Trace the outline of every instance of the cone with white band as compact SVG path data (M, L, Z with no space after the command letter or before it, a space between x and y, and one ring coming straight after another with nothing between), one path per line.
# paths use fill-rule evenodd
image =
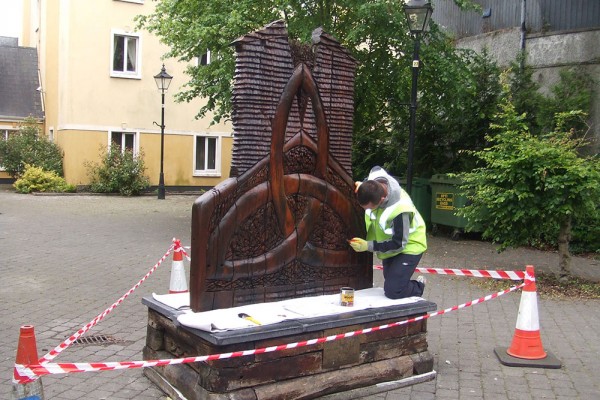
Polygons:
M526 359L541 359L546 357L547 353L544 351L541 339L539 323L539 318L537 302L537 290L532 266L526 266L525 285L522 292L515 331L511 345L506 351L510 356Z
M13 376L12 400L44 400L43 384L40 378L33 376L20 376L15 365ZM30 325L23 325L20 329L20 334L18 344L15 364L27 366L28 365L37 364L39 359L37 349L34 327Z
M522 291L516 326L512 342L508 349L504 349L498 348L494 349L502 364L510 366L532 366L546 368L561 368L561 363L554 356L544 350L541 339L537 299L537 291L533 265L526 266L525 281L525 285Z
M183 252L181 246L177 240L175 247L173 251L173 257L171 275L170 282L169 293L184 293L189 291L188 289L185 270L183 260Z

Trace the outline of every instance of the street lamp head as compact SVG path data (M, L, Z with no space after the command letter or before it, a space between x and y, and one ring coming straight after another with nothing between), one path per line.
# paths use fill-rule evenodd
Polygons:
M427 0L410 0L403 6L411 34L417 34L421 33L427 29L433 9L430 2Z
M163 65L160 72L160 73L154 76L155 81L158 88L163 93L167 91L173 77L166 72L164 64Z

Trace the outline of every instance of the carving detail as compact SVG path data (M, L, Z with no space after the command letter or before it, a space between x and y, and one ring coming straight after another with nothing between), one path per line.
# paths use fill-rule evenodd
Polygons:
M355 253L346 243L347 238L364 235L363 212L354 198L353 181L349 168L353 102L354 61L336 41L318 29L314 35L314 51L295 43L291 48L282 35L286 28L279 21L235 41L238 56L234 89L234 147L231 177L198 199L194 205L192 227L192 265L190 277L191 305L194 312L249 303L337 292L342 285L360 289L372 286L372 256L366 253Z

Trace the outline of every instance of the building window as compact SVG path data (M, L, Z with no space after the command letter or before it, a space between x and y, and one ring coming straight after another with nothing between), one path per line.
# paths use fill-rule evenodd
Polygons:
M198 56L198 65L209 65L211 62L211 54L210 50L207 50L206 53L202 54L199 58Z
M200 136L195 136L194 161L194 176L220 176L220 142L218 137Z
M8 140L9 137L18 133L18 130L8 129L0 129L0 133L1 135L0 139L4 140L4 141Z
M8 140L10 136L17 134L19 132L18 130L6 129L0 129L0 140L6 141ZM5 171L5 169L1 164L0 167L0 171Z
M139 35L135 34L128 34L113 32L112 35L112 59L111 76L115 77L132 78L141 78L140 41Z
M137 133L133 132L111 131L110 134L110 146L118 146L123 153L126 149L134 153L132 154L137 154Z

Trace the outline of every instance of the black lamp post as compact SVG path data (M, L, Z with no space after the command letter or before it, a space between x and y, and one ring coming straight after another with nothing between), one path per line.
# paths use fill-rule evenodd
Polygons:
M160 73L154 76L158 88L161 92L162 101L161 118L161 143L160 166L159 184L158 191L158 199L165 199L164 173L163 172L164 148L164 130L165 126L164 121L165 99L165 94L170 84L173 77L166 72L164 64L163 63Z
M428 0L409 0L404 6L404 10L408 23L410 31L414 38L414 47L412 67L412 83L411 92L410 113L409 138L407 176L406 190L410 195L412 190L413 166L413 159L415 136L416 115L417 105L417 83L420 64L419 54L420 44L420 34L427 29L433 9Z

